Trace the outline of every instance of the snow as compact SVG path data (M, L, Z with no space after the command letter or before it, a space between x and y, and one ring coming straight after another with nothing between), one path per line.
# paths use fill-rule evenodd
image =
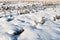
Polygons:
M60 19L55 21L52 20L52 17L55 17L56 15L60 15L60 8L57 7L57 8L56 8L53 10L53 8L47 8L45 10L40 10L37 12L34 11L34 13L30 12L30 14L23 14L23 15L18 15L18 16L16 16L16 13L13 13L14 14L13 17L9 17L9 16L5 17L4 16L0 15L0 40L60 40ZM20 35L14 35L14 33L18 31L18 32L21 30L24 29L24 31ZM44 24L41 24L41 18L44 17L45 23ZM55 11L56 10L56 12ZM35 22L36 21L36 23ZM36 24L36 23L38 23ZM8 14L8 13L7 13Z
M6 34L0 33L0 40L12 40L10 36L5 33Z

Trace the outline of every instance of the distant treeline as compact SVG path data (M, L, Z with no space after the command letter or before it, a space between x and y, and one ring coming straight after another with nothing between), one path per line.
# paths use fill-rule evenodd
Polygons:
M14 3L20 1L18 0L0 0L0 3Z
M53 4L60 4L60 1L52 1L54 0L50 1L35 1L31 0L33 1L25 0L21 0L22 3L25 3L23 2L28 3L36 3L44 5Z

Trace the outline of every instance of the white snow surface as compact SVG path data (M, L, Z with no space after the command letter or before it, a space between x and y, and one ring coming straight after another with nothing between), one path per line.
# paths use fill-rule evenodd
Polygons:
M60 40L60 20L56 20L56 21L51 20L51 16L52 17L55 15L60 15L60 13L59 8L56 8L56 12L52 9L50 8L48 8L44 10L40 10L39 12L27 14L23 15L15 16L13 20L9 22L6 20L9 19L4 17L0 18L0 40ZM20 30L22 27L24 30L24 32L20 35L16 36L16 39L14 35L13 37L13 33L18 29ZM40 19L41 17L45 17L45 23L42 25L41 26ZM35 19L38 24L36 27L34 22L33 22Z

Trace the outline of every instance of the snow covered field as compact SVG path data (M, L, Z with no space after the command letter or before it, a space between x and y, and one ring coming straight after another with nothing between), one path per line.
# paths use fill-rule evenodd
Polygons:
M8 17L2 17L0 18L0 40L60 40L60 19L56 20L56 21L53 21L52 17L56 16L56 15L60 16L60 9L59 6L57 8L54 8L54 11L53 8L47 8L45 10L38 10L38 12L36 12L33 10L34 12L31 12L27 14L19 15L18 16L9 17L9 16ZM20 35L17 35L15 34L15 35L13 34L18 31L19 32L20 30L24 29L24 31ZM41 24L41 17L44 17L44 21L46 22L44 24ZM0 15L1 17L2 15ZM37 22L35 23L35 22ZM0 13L1 14L1 13ZM8 14L8 13L7 14ZM14 14L15 15L15 14ZM37 24L36 24L37 23Z

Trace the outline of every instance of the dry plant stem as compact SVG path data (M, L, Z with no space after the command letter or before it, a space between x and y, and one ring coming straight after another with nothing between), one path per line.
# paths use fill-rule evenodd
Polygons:
M12 17L12 13L10 9L9 11L10 13L10 17Z
M20 15L18 13L18 9L17 11L16 9L17 15Z
M36 27L38 24L35 19L34 22Z
M6 14L5 10L3 10L5 15L6 18Z
M44 17L42 17L41 20L41 24L44 24L45 22Z

